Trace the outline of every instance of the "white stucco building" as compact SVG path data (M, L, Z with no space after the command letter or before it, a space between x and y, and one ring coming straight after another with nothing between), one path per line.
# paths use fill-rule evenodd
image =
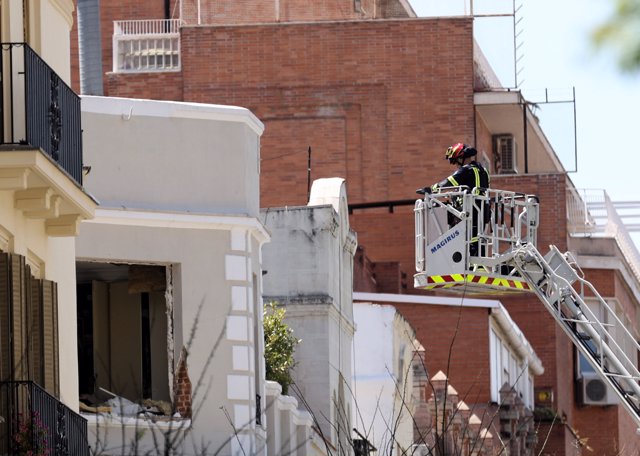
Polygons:
M266 454L266 435L261 285L261 248L270 238L259 217L259 142L263 127L259 120L245 108L142 100L84 97L82 102L85 143L90 151L85 160L92 168L85 185L102 202L95 216L77 240L77 261L81 333L86 343L80 354L80 389L86 393L108 391L133 402L150 399L157 405L174 403L173 417L138 419L115 414L84 414L90 420L90 438L108 450L131 444L134 434L143 435L140 444L146 450L159 447L152 437L172 428L183 453L221 450L219 455ZM128 433L122 442L121 428Z
M355 399L359 411L356 426L367 440L378 450L378 454L402 454L410 451L414 441L413 430L415 401L414 396L413 368L412 364L414 353L417 347L414 330L394 306L362 302L356 302L354 306L354 318L357 329L354 339L355 365L354 370L354 383Z
M264 224L271 234L271 242L264 247L263 263L266 274L264 278L264 302L275 301L286 307L286 321L302 341L296 348L295 357L297 364L292 372L295 383L289 394L297 397L301 405L306 404L318 424L321 435L342 455L351 452L353 390L351 386L353 338L354 330L352 297L353 275L353 257L357 243L355 233L349 228L346 182L340 178L328 178L313 181L308 206L263 209L261 215Z

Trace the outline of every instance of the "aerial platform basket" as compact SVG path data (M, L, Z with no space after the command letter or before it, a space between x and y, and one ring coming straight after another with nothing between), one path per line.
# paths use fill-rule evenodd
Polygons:
M535 246L539 211L538 201L535 196L507 191L490 189L483 191L481 195L468 192L466 187L449 187L436 194L426 194L424 199L415 202L415 227L416 273L414 277L414 287L424 289L444 289L469 293L521 292L532 291L528 283L517 275L517 271L505 265L505 257L522 245L529 243Z

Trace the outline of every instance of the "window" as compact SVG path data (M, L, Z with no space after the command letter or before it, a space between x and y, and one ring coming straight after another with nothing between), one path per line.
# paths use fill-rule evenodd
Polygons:
M516 155L516 144L513 135L509 134L502 134L498 135L494 135L492 138L494 153L494 168L497 174L510 174L517 173Z
M491 393L491 400L496 403L500 403L500 390L505 383L515 388L527 407L533 407L533 378L529 371L527 364L515 354L500 333L496 328L491 327L490 332L490 343Z
M92 395L103 401L115 394L136 403L146 398L171 403L169 388L167 303L165 295L167 279L167 266L138 265L81 262L77 264L79 389L81 400L93 400ZM98 405L93 402L86 405Z
M622 358L627 357L634 367L638 367L638 354L636 348L635 340L627 334L624 328L633 328L631 321L624 311L617 299L608 298L605 304L595 299L588 299L584 301L595 318L603 324L606 331L604 335L604 340L610 347L622 362L626 363ZM576 378L580 379L586 374L595 374L595 370L580 351L576 349L577 353L576 361ZM590 340L585 341L590 347L594 353L600 353L595 343Z
M34 277L24 256L0 252L0 379L18 381L34 381L55 397L59 397L59 372L57 283L46 280L40 280Z

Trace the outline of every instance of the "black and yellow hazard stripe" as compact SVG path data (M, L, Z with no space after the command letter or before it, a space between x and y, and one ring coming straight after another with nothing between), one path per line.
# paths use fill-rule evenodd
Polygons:
M508 289L514 291L531 291L531 287L526 281L512 278L508 279L501 277L493 277L485 275L463 274L453 274L449 275L442 275L426 276L427 285L422 288L427 289L450 288L467 284L475 284Z

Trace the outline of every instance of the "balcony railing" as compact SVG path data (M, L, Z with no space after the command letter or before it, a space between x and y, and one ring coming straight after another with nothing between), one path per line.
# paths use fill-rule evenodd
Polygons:
M0 442L0 454L46 454L60 456L89 456L89 448L87 434L87 421L41 388L36 383L25 381L20 382L0 382ZM34 453L27 453L30 449Z
M572 188L567 190L567 217L569 233L574 236L599 237L607 237L615 239L621 251L626 258L637 279L640 281L640 254L623 221L605 190L599 189L583 189L579 190Z
M180 69L180 36L179 31L181 23L181 19L169 19L165 20L132 20L114 21L113 48L113 72L141 72L164 71L176 71Z
M0 108L2 115L0 126L0 143L28 145L40 148L78 183L82 185L82 140L80 99L66 83L25 43L0 43L0 69L2 77L0 96Z

